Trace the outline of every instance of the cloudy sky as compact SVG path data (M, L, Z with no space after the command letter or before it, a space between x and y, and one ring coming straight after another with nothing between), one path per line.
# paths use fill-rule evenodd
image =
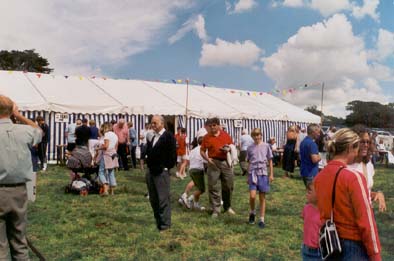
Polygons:
M55 74L96 76L153 80L190 79L223 88L269 92L279 90L278 96L303 108L312 105L320 107L321 85L324 81L324 113L343 117L347 113L344 107L348 101L359 99L385 103L394 101L394 3L389 0L150 0L93 0L56 1L48 0L26 1L0 1L0 50L15 50L34 49L49 60ZM308 88L298 88L307 84Z

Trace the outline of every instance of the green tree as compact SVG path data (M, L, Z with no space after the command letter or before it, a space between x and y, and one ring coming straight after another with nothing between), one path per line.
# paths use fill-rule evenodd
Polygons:
M0 51L0 69L3 70L26 71L31 72L46 73L50 73L54 69L48 68L49 64L48 60L42 57L32 49L33 50L16 51L18 50L6 51L4 50Z
M345 124L345 119L336 117L334 116L321 114L323 113L319 110L318 110L316 105L312 105L307 107L306 106L305 110L310 112L320 117L323 115L323 125L326 125L341 126Z
M306 106L305 110L320 117L322 116L322 112L319 110L318 110L316 105L312 105L307 107Z
M394 110L393 106L389 105L384 105L377 102L367 102L356 100L348 103L345 109L352 112L346 117L346 123L349 125L362 124L368 127L377 128L389 128L394 126Z

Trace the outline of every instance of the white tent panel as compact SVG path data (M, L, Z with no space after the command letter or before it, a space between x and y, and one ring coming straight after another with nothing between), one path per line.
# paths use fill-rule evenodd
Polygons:
M137 80L132 80L94 79L93 81L118 100L125 106L128 113L133 114L143 114L147 115L152 114L175 115L183 114L184 112L181 104L167 95L165 89L163 92L159 92L150 86L150 82L148 82Z
M208 95L201 91L198 86L189 85L188 96L188 116L207 118L215 116L219 117L230 118L238 118L240 115L240 111L236 108L232 106L229 106L221 100L214 97ZM166 94L166 96L170 97L179 103L183 107L180 115L184 115L186 112L186 101L187 85L183 84L165 84L157 82L148 82L148 84L156 90Z
M90 81L90 79L83 77L82 78L73 76L68 77L43 74L39 77L31 73L27 75L31 81L44 96L48 103L50 111L76 113L115 113L122 112L123 105L113 98L104 92Z
M27 111L32 111L36 110L39 111L48 109L47 103L45 99L40 94L31 84L25 74L21 72L14 72L0 71L0 93L9 97L13 100L17 102L20 110Z
M161 114L166 115L186 115L186 93L188 89L188 116L199 118L219 117L225 119L250 119L292 121L297 122L316 123L320 122L320 118L298 107L266 93L250 92L192 85L177 84L136 80L119 80L100 78L91 79L86 77L62 76L43 74L28 73L0 71L0 91L14 99L20 105L22 110L42 110L72 113L94 113L98 114L113 113L123 113L137 115Z

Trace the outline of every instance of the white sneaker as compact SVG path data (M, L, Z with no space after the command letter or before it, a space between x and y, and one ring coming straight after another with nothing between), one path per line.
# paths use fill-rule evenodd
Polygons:
M189 202L187 198L187 195L186 194L182 194L179 200L177 201L179 202L183 205L188 209L192 208L191 207Z
M225 212L228 213L230 215L236 215L235 211L231 208L230 208Z
M205 209L206 208L202 206L198 203L200 202L194 202L193 207L193 209L201 211L204 211Z

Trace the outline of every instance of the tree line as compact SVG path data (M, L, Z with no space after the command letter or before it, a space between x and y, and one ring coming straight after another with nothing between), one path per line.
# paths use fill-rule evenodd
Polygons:
M309 106L304 109L310 112L321 117L323 114L323 125L328 125L343 126L341 125L352 126L358 124L362 124L370 128L379 128L390 129L394 128L394 103L389 103L386 105L377 102L369 101L365 101L356 100L349 102L346 106L346 110L351 112L344 118L340 118L328 115L324 115L320 110L318 110L316 105Z

